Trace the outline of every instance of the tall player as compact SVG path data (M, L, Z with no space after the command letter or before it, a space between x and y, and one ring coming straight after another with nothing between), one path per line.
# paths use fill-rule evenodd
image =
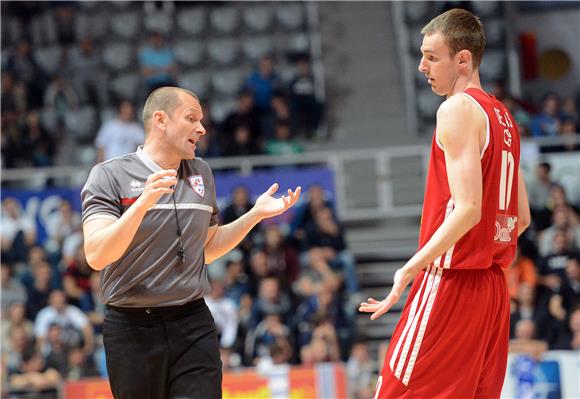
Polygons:
M375 398L499 398L506 370L509 333L509 296L502 269L508 266L514 256L518 236L529 226L530 214L524 182L519 169L520 147L518 130L505 106L495 98L482 90L479 75L479 69L485 45L484 29L478 17L465 10L453 9L438 16L423 28L422 58L419 67L435 93L447 98L437 112L436 130L433 139L422 217L419 250L395 275L392 292L381 302L370 298L360 306L360 311L372 313L373 320L384 314L398 301L407 285L415 278L400 321L394 332L377 386Z

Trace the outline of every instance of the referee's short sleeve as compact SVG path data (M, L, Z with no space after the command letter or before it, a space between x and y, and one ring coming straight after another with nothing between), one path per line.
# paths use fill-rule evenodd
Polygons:
M213 209L212 214L210 220L209 226L213 226L218 224L219 220L218 217L219 213L219 209L217 204L216 191L216 187L215 178L210 168L210 174L213 182L212 187L212 205Z
M82 210L82 225L88 220L98 217L101 218L107 218L115 220L121 217L121 207L119 191L116 181L112 175L102 163L94 166L81 192Z

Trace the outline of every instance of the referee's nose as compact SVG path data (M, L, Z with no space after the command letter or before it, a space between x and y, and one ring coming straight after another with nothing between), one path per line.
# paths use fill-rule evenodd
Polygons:
M206 134L206 130L202 123L200 122L198 125L197 129L196 127L196 133L202 136Z

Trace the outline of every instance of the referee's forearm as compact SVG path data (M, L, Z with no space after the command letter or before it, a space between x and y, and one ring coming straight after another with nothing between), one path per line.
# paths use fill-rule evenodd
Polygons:
M144 207L138 206L136 202L117 220L112 223L105 226L91 226L92 221L87 222L84 227L85 245L85 253L88 264L95 270L100 270L119 259L125 252L134 238L146 212ZM95 224L100 220L94 220Z
M254 208L233 222L223 226L219 226L211 240L207 242L204 252L206 264L209 264L227 253L238 245L242 241L255 225L261 221L260 217L256 215Z

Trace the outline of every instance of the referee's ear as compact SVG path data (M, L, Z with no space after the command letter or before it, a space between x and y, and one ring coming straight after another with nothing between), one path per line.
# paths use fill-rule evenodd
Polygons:
M155 111L152 115L152 124L156 126L158 128L162 130L165 130L166 126L166 114L165 112L160 110L161 111Z

